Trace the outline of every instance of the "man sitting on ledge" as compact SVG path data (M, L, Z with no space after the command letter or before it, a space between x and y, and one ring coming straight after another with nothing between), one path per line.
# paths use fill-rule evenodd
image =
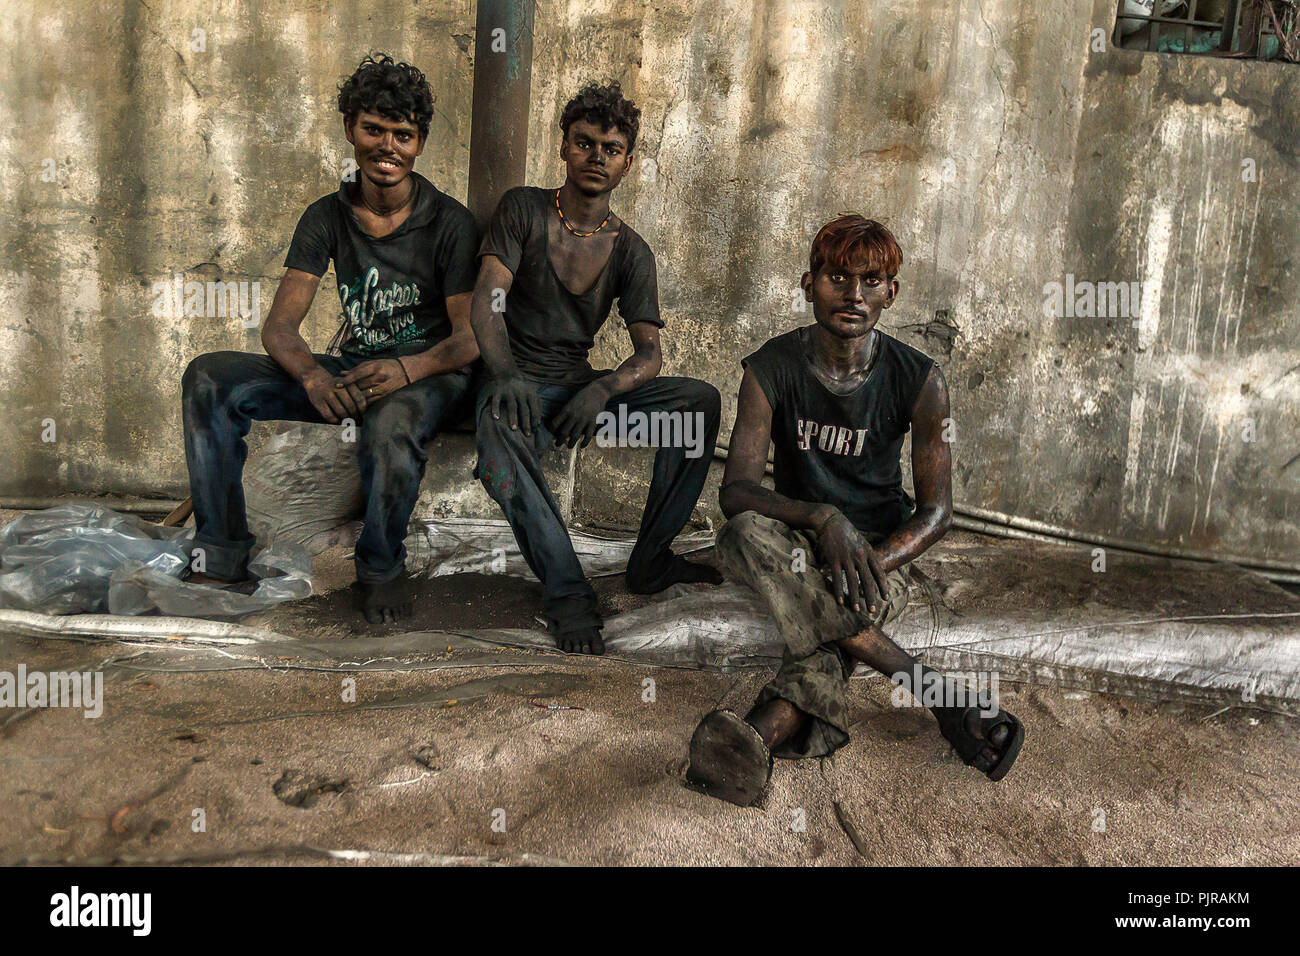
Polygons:
M191 560L189 581L217 586L245 583L253 539L247 525L241 478L252 420L285 420L350 424L357 429L357 451L365 508L363 529L355 548L358 604L370 623L390 622L412 611L411 582L405 576L405 539L426 463L425 446L470 398L470 365L479 355L468 317L475 275L476 227L467 209L412 169L424 146L433 112L432 93L422 72L385 56L366 59L343 85L337 98L345 135L353 147L359 177L308 206L297 226L261 340L268 355L228 351L204 354L191 362L182 379L185 443L196 526L194 546L204 560ZM344 314L341 355L313 354L299 330L332 259Z
M898 294L902 253L893 235L882 224L849 213L823 226L814 241L802 286L817 323L776 336L747 358L719 503L730 520L718 533L716 554L725 574L762 594L786 644L782 666L744 719L727 710L711 712L692 735L688 780L710 794L743 806L757 800L771 775L772 755L793 758L827 756L848 741L846 705L847 682L857 662L867 663L921 697L920 685L940 681L945 691L932 709L941 731L964 760L997 781L1008 773L1025 735L1016 717L995 708L968 706L968 690L917 662L881 630L907 603L907 584L901 569L940 539L951 525L951 455L943 435L950 414L945 379L932 359L875 328ZM916 505L901 487L900 451L910 427ZM775 491L761 486L770 442L774 444Z
M596 655L604 652L596 593L586 578L541 468L541 455L552 442L573 448L615 430L601 423L653 417L684 422L673 440L660 444L637 540L627 565L626 581L633 593L652 594L679 582L722 583L715 569L674 554L670 544L689 519L705 482L721 417L719 391L693 378L661 376L660 316L654 255L644 239L610 210L610 195L630 168L641 113L613 82L587 85L564 108L560 122L566 178L561 188L519 187L504 193L480 249L481 266L472 304L472 323L489 377L477 398L478 477L511 525L523 556L544 587L544 615L559 649ZM593 371L587 356L616 299L634 351L615 371Z

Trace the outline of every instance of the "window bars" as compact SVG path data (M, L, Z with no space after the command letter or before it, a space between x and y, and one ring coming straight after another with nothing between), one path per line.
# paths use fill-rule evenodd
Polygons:
M1119 0L1113 41L1122 48L1148 51L1300 62L1300 2L1296 0Z

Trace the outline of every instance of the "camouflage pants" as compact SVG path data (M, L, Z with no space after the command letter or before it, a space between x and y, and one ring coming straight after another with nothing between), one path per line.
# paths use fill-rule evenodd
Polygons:
M827 756L848 741L846 710L847 683L856 663L835 643L860 632L871 624L882 625L896 618L907 604L908 580L900 568L888 573L886 598L874 616L844 607L835 600L829 584L828 571L818 566L815 533L791 529L785 524L750 511L734 516L719 532L716 545L717 560L727 578L755 590L764 599L786 645L781 666L773 680L762 689L756 703L760 705L774 698L784 699L812 718L803 731L777 748L773 755L788 758Z

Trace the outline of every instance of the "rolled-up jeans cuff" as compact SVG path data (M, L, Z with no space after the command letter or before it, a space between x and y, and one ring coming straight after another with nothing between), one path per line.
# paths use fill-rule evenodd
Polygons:
M359 582L370 584L386 584L396 579L404 574L406 569L405 553L402 558L389 569L378 571L369 566L363 567L360 563L356 563L356 577Z
M238 581L248 577L248 564L251 552L256 542L255 537L242 542L215 542L196 537L189 547L189 567L194 570L195 551L201 550L203 554L203 567L201 573L226 581Z

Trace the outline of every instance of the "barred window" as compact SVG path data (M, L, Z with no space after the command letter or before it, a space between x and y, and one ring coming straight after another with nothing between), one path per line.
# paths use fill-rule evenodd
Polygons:
M1146 51L1300 62L1300 0L1119 0L1114 42L1118 47Z

